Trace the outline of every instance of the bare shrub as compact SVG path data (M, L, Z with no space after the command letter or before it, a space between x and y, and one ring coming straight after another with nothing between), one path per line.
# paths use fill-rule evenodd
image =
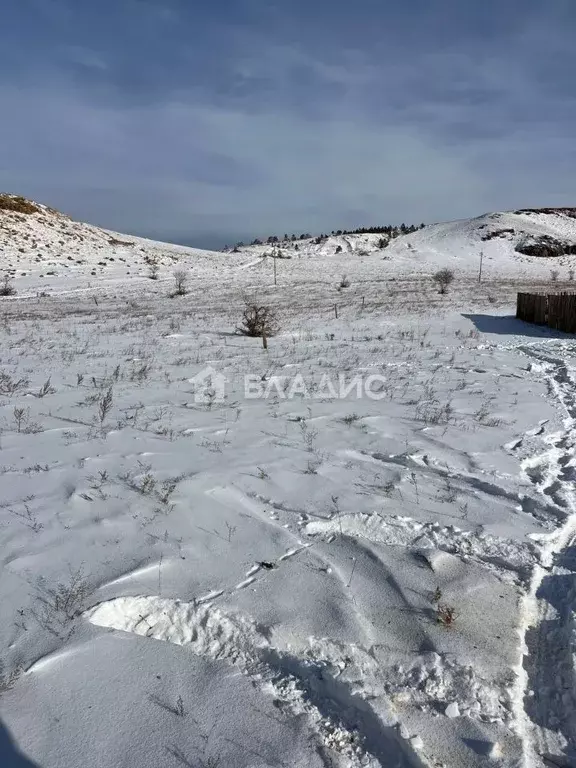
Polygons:
M172 296L182 296L187 294L188 290L187 285L189 276L187 271L183 269L178 269L173 273L175 284L175 288Z
M17 429L18 433L22 432L23 426L29 417L29 412L27 415L25 407L14 407L13 412L13 419Z
M439 294L446 294L449 285L453 282L455 277L453 272L447 268L443 268L435 273L433 277L434 282L439 286Z
M15 295L16 291L12 284L10 276L6 274L3 279L3 281L0 287L0 296L8 296Z
M264 336L269 337L275 335L278 331L278 320L275 312L271 307L264 305L259 305L252 303L247 303L244 309L242 317L242 324L237 329L238 332L244 335L252 337L260 337Z
M103 424L106 418L112 407L113 403L113 390L111 386L109 388L102 398L98 400L98 417L101 424Z
M149 262L149 266L148 275L149 279L153 280L157 280L159 275L159 265L155 259L151 259Z
M136 382L141 383L147 380L152 370L152 364L149 362L145 362L140 365L133 365L132 369L129 374L130 380Z
M56 392L55 388L51 384L51 378L50 376L42 386L36 395L37 398L42 398L48 395L53 394Z
M35 533L38 533L45 527L38 519L34 511L30 509L29 505L26 503L23 505L25 510L20 512L11 510L11 512L22 524L26 526Z
M437 608L436 614L438 623L442 624L443 626L450 627L454 625L457 616L456 611L454 607L446 604L442 604L438 603Z
M90 593L90 588L82 567L75 570L69 569L69 579L65 582L61 582L54 586L49 586L44 578L38 579L36 605L32 612L39 624L45 629L58 637L63 638L69 637L74 629L69 625L84 611L87 597Z
M12 689L12 688L22 673L22 668L17 668L9 672L5 669L4 663L0 659L0 693L2 693Z
M559 275L559 270L555 269L553 269L550 274L550 278L552 282L557 282Z
M10 395L14 394L28 386L29 380L25 378L17 379L13 379L7 374L1 371L0 372L0 395Z
M347 275L343 275L339 284L338 288L340 289L344 289L350 287L351 284L349 279Z

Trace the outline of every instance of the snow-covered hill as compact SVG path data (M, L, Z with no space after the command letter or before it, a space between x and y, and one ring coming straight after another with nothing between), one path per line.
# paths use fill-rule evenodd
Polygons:
M149 273L151 264L156 263L160 269L180 264L201 265L204 271L217 271L220 264L228 260L226 255L113 232L85 223L75 221L68 216L44 205L11 195L0 195L0 274L7 274L17 282L19 289L31 287L53 289L72 288L87 281L122 281L136 277L144 277Z
M531 279L549 279L552 270L558 270L560 279L567 279L576 265L576 253L548 257L529 254L531 245L543 250L576 251L576 221L574 209L551 209L487 214L476 218L428 226L415 232L392 239L380 234L358 234L245 246L235 251L215 252L159 242L109 231L89 224L78 222L46 206L11 195L0 195L0 275L8 274L20 292L60 292L113 284L141 284L149 279L152 264L157 264L159 280L170 280L175 268L184 268L205 279L229 279L237 284L252 282L268 275L273 260L264 257L274 254L283 257L280 269L286 282L336 280L351 274L361 281L380 280L392 276L429 275L446 266L462 277L477 274L482 253L485 278L513 277Z
M283 241L275 245L251 245L240 248L241 253L260 257L276 248L285 256L339 259L349 264L351 256L382 258L386 263L385 271L397 274L429 274L443 267L448 267L460 273L475 273L479 270L480 254L483 253L483 267L492 273L504 275L549 276L552 268L567 273L576 266L576 209L542 209L512 212L490 213L474 218L430 225L409 234L390 239L380 234L366 234L333 236L297 241ZM530 255L530 247L539 244L548 250L564 251L563 255L547 256Z
M432 225L391 242L386 254L392 261L429 267L430 265L447 266L459 271L478 271L480 254L484 253L485 265L492 270L504 273L543 272L549 273L550 269L568 270L576 266L576 257L573 253L551 257L528 255L531 246L540 243L566 251L576 249L576 209L543 209L539 211L523 211L485 214L476 218Z

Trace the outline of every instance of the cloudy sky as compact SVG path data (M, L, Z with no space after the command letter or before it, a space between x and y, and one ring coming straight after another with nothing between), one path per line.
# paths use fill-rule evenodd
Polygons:
M361 225L445 220L521 206L576 205L576 2L570 0L150 0L4 0L0 30L0 190L20 193L47 203L77 217L115 230L208 246L275 233L328 230Z

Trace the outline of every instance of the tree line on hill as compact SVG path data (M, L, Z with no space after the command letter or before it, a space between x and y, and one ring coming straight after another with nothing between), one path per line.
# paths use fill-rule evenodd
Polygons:
M390 239L403 235L412 233L424 228L425 224L415 225L407 225L403 222L400 226L386 225L387 226L364 227L348 230L334 230L329 234L333 236L368 234L381 234L385 235ZM309 233L303 233L298 236L295 234L286 234L281 238L273 234L266 239L256 238L248 245L256 246L266 244L271 245L314 239L315 244L320 244L328 239L329 235L321 234L314 237ZM243 241L238 241L232 250L238 250L246 245ZM224 251L230 250L229 246L225 245Z

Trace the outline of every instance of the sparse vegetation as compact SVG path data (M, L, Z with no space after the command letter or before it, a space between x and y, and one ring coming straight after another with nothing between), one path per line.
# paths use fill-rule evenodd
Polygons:
M0 395L12 395L26 388L29 384L29 379L26 378L14 379L4 372L0 370Z
M53 394L56 392L55 388L51 384L51 377L49 377L36 394L36 397L43 398L48 395Z
M98 400L98 418L102 426L104 422L113 405L113 390L111 386L110 386L104 396Z
M159 275L159 265L156 259L151 259L149 262L148 277L152 280L157 280Z
M12 510L12 514L24 525L35 533L38 533L45 527L38 519L34 511L30 507L28 503L23 503L24 511L16 511Z
M188 287L187 287L189 275L187 270L179 269L174 271L173 275L174 279L174 290L171 296L185 296L188 292Z
M8 296L15 295L16 291L12 283L11 277L7 274L4 276L0 285L0 296Z
M0 659L0 694L12 689L18 679L22 673L23 670L19 667L9 672L5 668L4 664Z
M455 278L454 274L449 268L445 268L436 272L433 277L434 282L438 285L440 294L446 294L449 286L451 285Z
M28 215L40 212L40 208L29 200L19 195L11 195L3 193L0 193L0 209Z
M278 320L275 311L269 306L252 303L248 303L244 309L242 317L242 323L237 329L238 332L246 336L255 337L269 337L273 336L278 332L279 328Z
M60 638L70 637L74 628L69 626L82 612L85 608L85 603L90 591L89 584L82 567L75 569L69 568L69 579L51 587L43 577L39 578L37 587L36 602L32 614L43 628Z
M446 627L450 627L454 625L457 617L456 610L453 606L445 604L438 603L436 611L437 622L441 624Z
M343 275L340 281L338 288L340 289L344 289L350 287L351 284L349 279L348 279L347 275Z

